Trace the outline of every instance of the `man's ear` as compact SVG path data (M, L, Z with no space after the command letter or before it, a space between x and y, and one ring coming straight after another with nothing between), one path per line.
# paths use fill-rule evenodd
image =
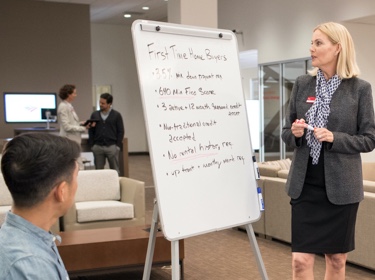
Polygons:
M55 197L58 202L64 202L65 200L66 195L68 186L66 181L61 182L57 187L56 185L55 192Z

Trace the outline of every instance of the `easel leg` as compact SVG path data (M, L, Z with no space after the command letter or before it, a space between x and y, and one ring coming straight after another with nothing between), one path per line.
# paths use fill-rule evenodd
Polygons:
M172 280L178 280L180 279L180 275L179 256L179 241L172 241L171 244L171 248L172 266Z
M154 253L155 244L157 231L158 229L157 225L158 221L158 208L156 200L154 200L154 206L152 222L151 226L149 239L146 258L144 269L143 278L141 279L145 280L149 280L150 278L151 271L152 265L152 261Z
M267 272L266 272L265 268L260 252L256 239L253 229L252 225L251 224L247 224L245 225L247 233L256 258L258 267L262 277L262 280L268 280Z

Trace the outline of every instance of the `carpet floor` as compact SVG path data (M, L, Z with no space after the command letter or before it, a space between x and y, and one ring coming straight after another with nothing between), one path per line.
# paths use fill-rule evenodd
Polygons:
M262 279L256 264L256 259L253 252L246 232L235 229L227 229L185 239L184 280L258 280ZM273 240L257 237L257 241L260 251L267 273L269 280L287 280L292 279L291 270L291 256L290 245ZM140 155L129 156L129 169L130 177L136 179L144 181L146 185L146 222L150 225L153 212L153 203L155 196L155 191L153 181L151 164L148 156ZM103 274L96 272L70 279L104 280L111 279L113 280L126 279L134 280L142 279L143 272L143 268L131 268L126 270L112 271L111 273ZM366 280L375 279L375 271L365 269L348 263L347 267L346 280ZM150 279L154 280L171 279L171 269L168 265L167 267L153 267L151 273ZM324 279L325 262L323 256L317 256L315 262L315 279Z

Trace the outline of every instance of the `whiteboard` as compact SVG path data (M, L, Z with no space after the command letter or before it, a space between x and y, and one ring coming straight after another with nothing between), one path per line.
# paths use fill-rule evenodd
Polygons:
M260 214L251 143L245 103L242 89L236 38L231 31L197 27L150 21L136 20L132 26L132 33L150 154L161 226L165 237L171 241L254 222L260 218Z

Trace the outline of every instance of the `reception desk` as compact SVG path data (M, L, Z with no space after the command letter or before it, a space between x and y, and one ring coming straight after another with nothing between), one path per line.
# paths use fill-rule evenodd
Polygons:
M128 153L128 139L124 138L122 142L122 145L119 157L120 172L120 176L129 177ZM56 134L59 134L59 129L54 127L51 127L47 129L46 127L29 127L27 128L15 128L14 131L14 136L16 136L22 133L31 132L44 132ZM90 146L88 144L88 134L82 136L81 146L82 152L91 152ZM3 140L3 142L9 141L8 140L8 139Z

